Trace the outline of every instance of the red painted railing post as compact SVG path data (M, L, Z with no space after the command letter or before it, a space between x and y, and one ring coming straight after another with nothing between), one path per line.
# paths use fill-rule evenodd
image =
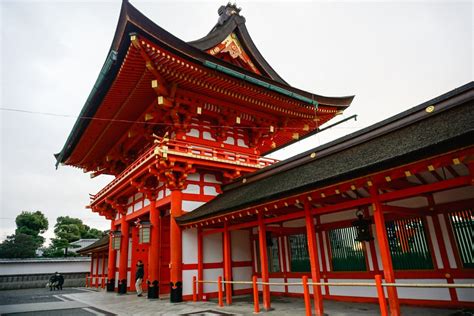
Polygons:
M259 303L259 296L257 282L257 277L255 274L252 278L253 287L254 305L254 312L255 314L260 312Z
M193 295L193 302L196 302L197 300L196 285L196 276L193 276L193 287L192 289L193 293L192 291Z
M219 307L223 307L223 295L222 282L222 278L220 275L218 278L218 303Z
M308 277L303 275L302 280L304 292L305 311L306 311L305 315L307 316L311 316L312 312L311 311L311 303L309 290L307 282L308 282Z
M380 275L375 275L375 280L377 291L380 308L381 314L381 316L388 316L388 312L387 305L385 297L384 290L382 286L382 276Z

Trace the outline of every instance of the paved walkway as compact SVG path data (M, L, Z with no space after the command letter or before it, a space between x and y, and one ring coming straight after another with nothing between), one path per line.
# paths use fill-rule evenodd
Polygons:
M253 302L252 297L248 296L234 298L232 305L219 308L215 301L205 302L184 302L176 304L170 304L169 299L149 300L144 297L138 297L132 294L124 295L102 292L87 292L83 293L69 294L65 296L76 301L119 315L225 315L229 314L236 315L253 315ZM325 312L330 316L363 316L380 315L378 304L358 303L352 303L329 301L324 301ZM272 306L274 310L262 313L262 315L289 315L293 316L305 314L304 304L303 300L298 298L276 297L272 297ZM424 316L428 315L433 316L443 316L456 315L454 310L412 307L402 306L402 315Z

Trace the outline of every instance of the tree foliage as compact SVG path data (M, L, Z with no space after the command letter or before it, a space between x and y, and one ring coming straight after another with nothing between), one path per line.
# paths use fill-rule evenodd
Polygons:
M31 258L36 256L37 244L37 240L33 236L26 234L21 233L18 233L8 236L6 240L0 244L0 258Z
M71 243L80 239L102 238L103 232L94 228L91 228L83 223L81 219L67 216L59 216L54 227L54 232L57 238L53 238L51 245L43 254L43 256L57 257L58 256L68 256L68 249L75 247Z
M15 221L17 228L14 234L7 237L7 239L0 244L0 258L21 258L36 257L36 251L44 242L44 237L39 235L43 233L48 229L48 221L42 212L38 211L34 212L28 212L24 211L17 216Z

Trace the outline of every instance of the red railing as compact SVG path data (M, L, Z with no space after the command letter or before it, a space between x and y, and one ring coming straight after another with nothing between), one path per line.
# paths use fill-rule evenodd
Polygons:
M256 169L263 168L278 162L278 160L251 154L232 152L221 148L187 143L182 141L174 140L170 141L161 141L147 150L114 179L96 194L91 196L91 205L105 197L110 190L122 182L148 162L156 155L158 155L166 158L169 155L185 156L200 159L230 164L234 164Z

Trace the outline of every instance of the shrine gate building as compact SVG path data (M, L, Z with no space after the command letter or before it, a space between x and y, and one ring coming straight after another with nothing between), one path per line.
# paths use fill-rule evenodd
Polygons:
M91 275L107 277L107 290L122 293L135 290L134 279L136 261L141 260L145 263L144 285L150 299L169 294L172 303L192 298L193 280L215 280L250 281L255 274L264 282L291 282L306 274L315 281L373 280L375 274L382 274L386 282L443 283L472 283L474 266L472 244L474 188L473 103L474 87L471 83L360 131L281 162L265 157L268 153L318 132L318 127L344 111L354 97L325 97L296 89L285 82L263 58L250 37L239 8L229 4L220 8L218 23L205 38L186 43L159 27L124 0L109 54L81 113L57 159L58 163L79 167L94 177L103 174L113 175L114 179L91 198L90 209L111 220L109 249L102 240L94 257ZM400 303L440 306L474 306L471 289L398 289L390 286L387 290L391 314L398 315ZM323 315L322 299L376 301L375 288L313 286L316 315ZM301 286L262 285L260 289L263 295L265 308L270 309L272 295L301 295ZM225 283L226 302L231 305L233 295L251 293L251 285ZM216 296L217 285L197 283L198 298Z

